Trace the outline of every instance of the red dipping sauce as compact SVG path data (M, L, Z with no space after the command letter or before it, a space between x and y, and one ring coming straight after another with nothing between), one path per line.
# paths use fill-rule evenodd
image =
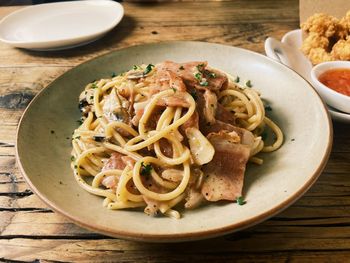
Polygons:
M350 96L350 69L342 68L337 68L339 69L334 69L326 71L319 76L319 81L329 88L334 90L335 91L344 95Z

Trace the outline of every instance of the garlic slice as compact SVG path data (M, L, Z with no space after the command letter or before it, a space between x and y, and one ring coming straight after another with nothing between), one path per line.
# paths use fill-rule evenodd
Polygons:
M191 127L187 128L185 132L189 142L191 154L192 154L192 157L196 164L201 165L208 163L212 160L215 153L215 149L214 148L208 140L198 129Z

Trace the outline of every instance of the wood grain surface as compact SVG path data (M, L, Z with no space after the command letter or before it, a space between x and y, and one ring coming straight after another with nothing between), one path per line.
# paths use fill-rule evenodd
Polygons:
M350 262L350 124L334 123L334 145L328 164L316 184L300 200L280 214L265 222L249 229L223 237L196 242L172 244L156 244L140 243L111 238L90 232L73 224L47 207L29 189L16 165L14 146L17 126L21 115L33 96L58 76L80 63L110 51L137 44L173 40L195 40L219 43L246 48L264 54L264 41L269 35L279 39L288 31L299 27L298 0L266 1L255 0L217 1L200 1L169 2L153 3L123 3L126 15L120 24L103 38L86 46L59 52L38 52L15 49L0 42L0 261L25 262L68 262L77 261L112 262L179 262L183 261L202 262ZM21 7L0 7L0 18Z

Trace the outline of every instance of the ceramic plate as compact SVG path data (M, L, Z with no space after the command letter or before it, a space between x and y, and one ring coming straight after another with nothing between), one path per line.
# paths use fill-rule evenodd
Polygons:
M281 42L273 38L269 37L265 42L265 51L267 56L278 61L294 70L311 83L311 74L312 64L309 60L300 50L302 43L302 33L300 29L299 29L288 32L284 35ZM342 122L346 122L350 123L350 114L345 113L337 110L328 106L328 110L334 120Z
M36 5L21 9L7 16L0 21L0 40L15 47L37 50L55 50L71 48L89 43L101 37L117 25L122 18L124 13L122 5L116 2L107 0L103 1L93 0L88 1L77 1L52 3Z
M264 56L247 50L216 44L197 42L171 42L131 47L110 53L82 64L62 75L37 95L30 104L23 115L18 129L16 150L19 165L26 180L34 192L54 210L64 215L77 224L97 232L111 236L137 240L160 242L171 242L200 239L217 236L240 230L258 223L280 212L304 194L315 181L325 166L331 149L332 139L332 130L328 113L316 92L306 81L293 71L279 63ZM80 114L78 107L78 96L86 84L96 79L110 76L113 72L118 73L128 70L135 64L157 63L166 60L171 60L179 62L207 60L211 66L239 76L243 83L248 79L261 92L263 97L272 107L270 117L277 122L284 132L285 138L284 144L278 151L263 155L265 162L261 166L249 165L246 174L243 194L247 202L243 207L231 202L215 203L190 211L182 211L183 217L178 220L165 217L150 217L140 211L125 210L119 211L108 210L102 206L102 198L90 194L78 186L70 169L71 135L77 124Z

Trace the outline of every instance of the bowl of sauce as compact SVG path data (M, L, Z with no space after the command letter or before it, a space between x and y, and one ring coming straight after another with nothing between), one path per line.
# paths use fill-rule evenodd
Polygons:
M317 91L326 103L331 106L337 109L346 113L350 113L350 61L332 61L319 64L312 68L311 75L311 80L313 85Z

